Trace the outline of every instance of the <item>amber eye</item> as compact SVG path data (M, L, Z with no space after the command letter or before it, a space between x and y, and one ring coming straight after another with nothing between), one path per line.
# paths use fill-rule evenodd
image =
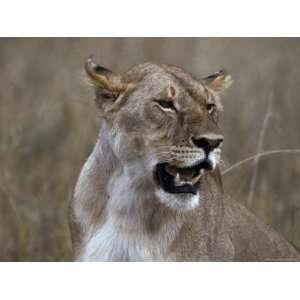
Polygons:
M209 114L211 114L215 111L216 107L215 104L211 103L209 104L207 104L206 107L208 111Z
M173 101L167 100L156 100L156 101L162 108L166 110L166 109L170 110L177 111L175 106L174 105Z

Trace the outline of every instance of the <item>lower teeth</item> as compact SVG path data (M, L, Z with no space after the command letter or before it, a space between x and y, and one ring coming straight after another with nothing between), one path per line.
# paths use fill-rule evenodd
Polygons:
M180 177L179 173L176 173L175 180L175 184L176 186L181 185Z

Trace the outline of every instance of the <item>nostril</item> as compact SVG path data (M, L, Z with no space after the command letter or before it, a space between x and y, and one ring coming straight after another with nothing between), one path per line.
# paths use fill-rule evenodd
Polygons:
M203 148L206 153L210 152L211 148L211 147L207 139L206 138L202 138L196 139L197 138L192 138L192 141L194 145L200 148Z
M194 145L200 148L203 148L206 153L208 153L214 149L220 146L220 145L223 141L223 138L215 139L211 139L203 137L202 138L196 139L197 138L192 138L192 141Z

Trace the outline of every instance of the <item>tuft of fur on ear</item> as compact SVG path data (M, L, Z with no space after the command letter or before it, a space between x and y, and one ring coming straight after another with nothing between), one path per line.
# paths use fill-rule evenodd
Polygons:
M231 76L227 74L224 70L220 70L220 71L201 79L205 84L212 91L216 94L221 94L232 85L233 81Z
M122 92L126 90L126 85L122 83L122 79L120 75L114 73L106 68L94 63L91 56L86 60L86 61L84 66L90 83L96 88L101 90L107 93L119 94Z

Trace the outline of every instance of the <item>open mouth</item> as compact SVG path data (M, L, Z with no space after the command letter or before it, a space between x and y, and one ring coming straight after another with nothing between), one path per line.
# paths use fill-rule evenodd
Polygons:
M180 168L173 165L167 163L163 163L157 164L155 172L155 177L157 182L161 188L167 192L172 193L191 193L196 195L199 188L200 183L204 170L210 170L212 165L206 160L198 164L190 167Z

